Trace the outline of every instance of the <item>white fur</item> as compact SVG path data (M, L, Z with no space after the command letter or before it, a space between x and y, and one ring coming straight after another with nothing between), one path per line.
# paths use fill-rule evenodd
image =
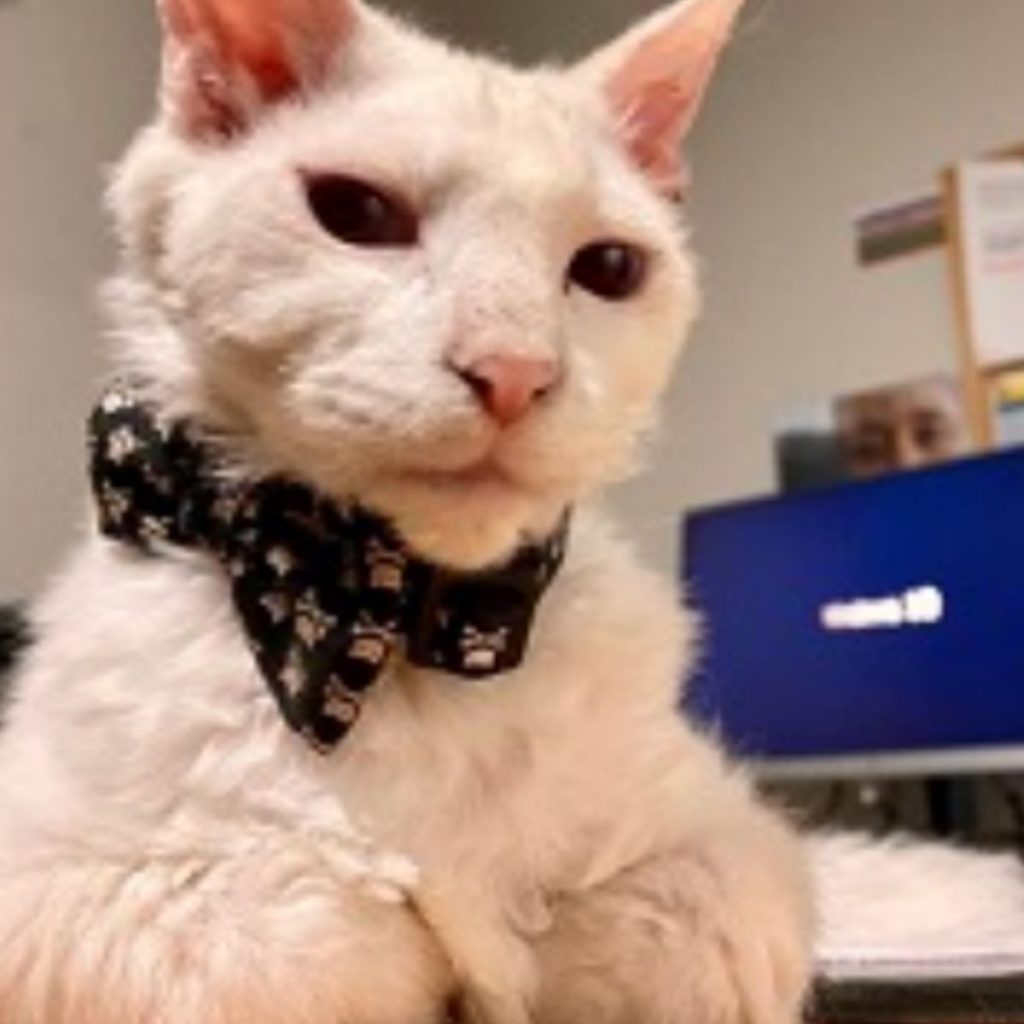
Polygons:
M810 933L808 888L797 842L711 744L679 719L675 702L691 637L672 590L647 573L591 510L578 511L566 567L543 602L525 666L484 685L396 665L374 691L362 720L335 756L321 759L285 729L238 631L220 569L187 551L153 561L90 535L38 610L42 639L25 667L0 745L0 1019L23 1024L381 1024L439 1021L456 993L470 1019L498 1023L793 1024L806 980ZM631 163L600 94L577 72L515 72L428 41L365 12L334 82L304 103L283 103L232 146L198 145L160 122L139 139L112 191L127 258L111 294L124 364L145 372L164 406L224 430L242 471L292 471L337 496L355 495L390 515L421 553L456 566L486 565L628 468L696 305L694 277L673 212ZM350 250L323 234L307 212L295 168L340 170L388 183L430 213L421 247L395 252ZM564 366L563 386L500 436L444 361L455 346L486 352L554 354ZM594 239L625 236L653 252L653 275L640 297L615 305L563 285L572 252ZM463 472L485 456L501 466L501 479L478 480Z

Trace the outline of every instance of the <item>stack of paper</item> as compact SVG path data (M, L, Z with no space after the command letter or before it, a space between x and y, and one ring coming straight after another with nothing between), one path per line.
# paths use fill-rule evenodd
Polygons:
M884 842L848 835L821 838L814 849L822 919L817 955L819 986L809 1017L818 1024L1024 1024L1024 865L1013 854L995 855L900 839Z

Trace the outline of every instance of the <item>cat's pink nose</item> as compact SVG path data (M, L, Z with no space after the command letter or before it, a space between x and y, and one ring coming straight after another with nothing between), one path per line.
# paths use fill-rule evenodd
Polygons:
M455 370L471 388L487 412L502 426L509 426L523 418L533 405L557 384L561 373L559 362L554 357L514 355L488 355L464 365L453 365Z

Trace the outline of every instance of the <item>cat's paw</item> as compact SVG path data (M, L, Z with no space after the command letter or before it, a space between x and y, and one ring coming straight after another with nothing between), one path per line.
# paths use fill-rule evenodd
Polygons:
M543 978L537 1016L538 1024L630 1024L637 1021L656 1021L660 1024L797 1024L809 981L810 909L798 855L774 851L793 863L772 864L773 852L762 849L735 850L720 858L708 851L683 851L643 863L590 892L567 899L557 909L554 928L538 948Z

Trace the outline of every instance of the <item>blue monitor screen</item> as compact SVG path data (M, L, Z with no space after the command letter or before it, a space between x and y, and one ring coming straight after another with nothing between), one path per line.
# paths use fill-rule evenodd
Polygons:
M765 760L1024 746L1024 449L859 483L701 511L687 517L683 529L688 593L705 620L703 651L688 690L688 703L698 716L714 724L738 752Z

